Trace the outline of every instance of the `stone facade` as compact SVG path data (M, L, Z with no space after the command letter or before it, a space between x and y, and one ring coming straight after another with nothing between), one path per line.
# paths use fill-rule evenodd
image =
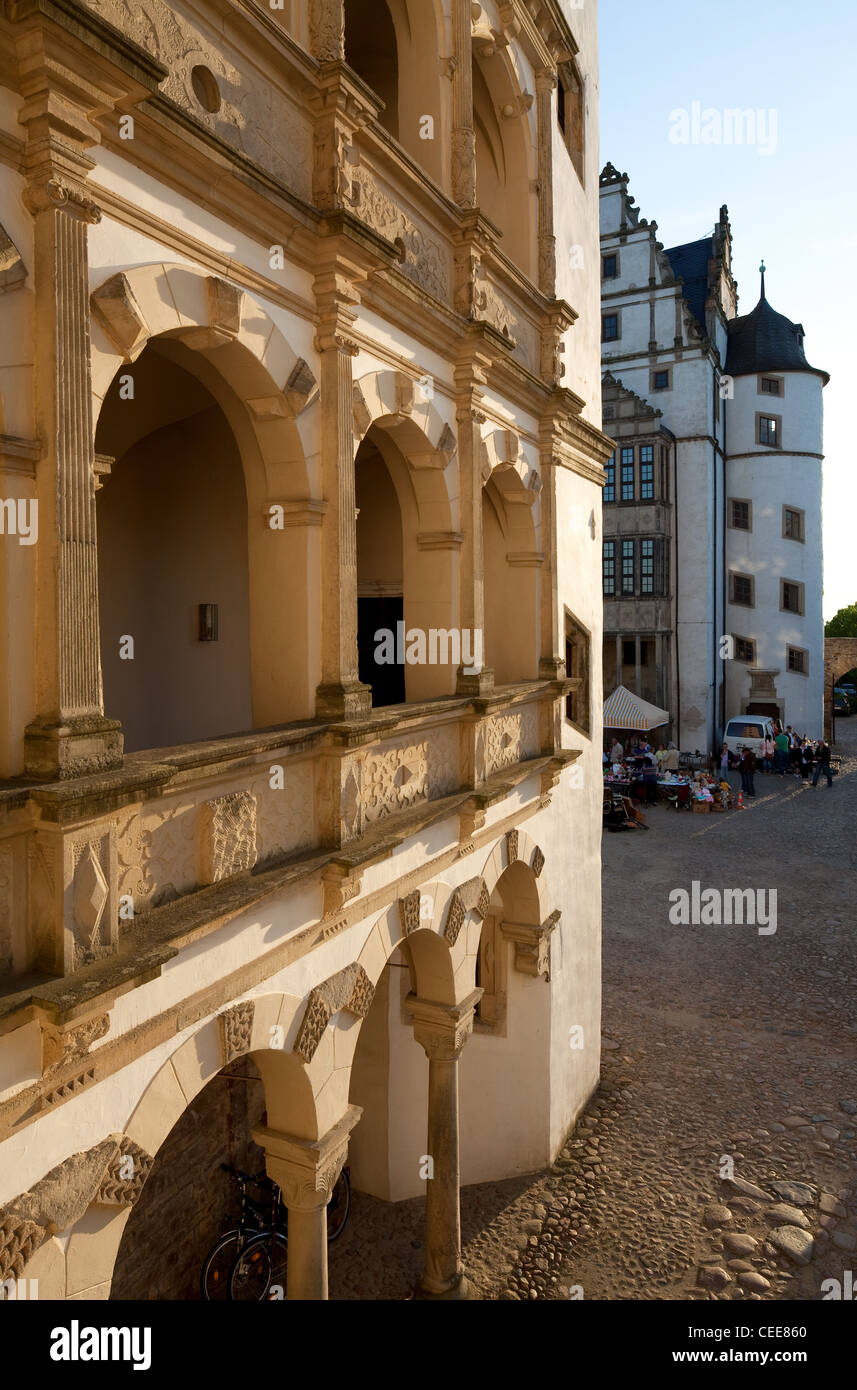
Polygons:
M609 439L600 430L597 252L597 50L594 12L558 0L452 5L443 17L421 0L397 0L391 47L380 55L387 0L311 0L282 8L227 3L228 21L198 0L65 0L1 6L0 223L1 600L16 619L0 628L0 1257L39 1280L46 1297L192 1298L201 1250L231 1213L218 1162L267 1167L290 1207L288 1298L326 1298L325 1203L346 1159L356 1186L390 1201L426 1190L412 1157L435 1135L437 1180L427 1195L426 1296L461 1296L459 1186L547 1164L597 1082L599 1022L600 682L588 648L601 646L598 521ZM382 668L375 631L398 630L418 652ZM173 1267L158 1230L185 1228ZM574 70L574 83L561 118L555 89ZM588 1048L568 1049L569 1028L583 1027ZM567 672L569 632L579 648Z

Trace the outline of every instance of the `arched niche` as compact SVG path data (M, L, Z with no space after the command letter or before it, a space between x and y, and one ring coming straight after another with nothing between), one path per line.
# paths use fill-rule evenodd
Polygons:
M538 207L535 189L535 153L526 110L527 104L509 60L505 55L488 47L485 57L475 47L473 57L473 113L476 148L476 197L478 206L503 233L499 248L527 275L536 278L535 250Z

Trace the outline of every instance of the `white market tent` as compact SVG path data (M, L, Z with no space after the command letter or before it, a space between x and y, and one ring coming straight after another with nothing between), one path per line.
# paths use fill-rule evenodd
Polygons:
M649 732L668 723L670 719L669 713L641 699L620 684L604 703L604 716L603 721L605 729L644 732Z

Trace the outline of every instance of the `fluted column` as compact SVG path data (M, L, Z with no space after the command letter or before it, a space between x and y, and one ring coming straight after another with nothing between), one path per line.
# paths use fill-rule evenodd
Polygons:
M553 161L553 93L557 83L556 73L548 69L541 69L536 74L537 128L538 154L538 252L539 288L548 298L553 298L556 291L556 240L554 232Z
M419 1289L420 1296L432 1299L467 1299L470 1292L461 1261L458 1067L458 1059L473 1026L474 1009L483 992L479 988L458 1005L451 1006L409 997L408 1006L414 1020L414 1038L425 1050L429 1064L427 1135L427 1155L432 1161L431 1175L426 1182L425 1266Z
M453 46L452 67L452 91L451 174L452 198L461 206L473 208L476 204L476 153L473 117L471 25L471 7L468 0L453 0L452 13Z
M318 1141L310 1141L263 1126L256 1127L252 1132L254 1141L266 1150L266 1172L280 1187L288 1213L288 1250L286 1298L290 1301L326 1300L328 1295L327 1232L326 1209L344 1165L351 1131L363 1113L359 1106L349 1106L343 1118Z

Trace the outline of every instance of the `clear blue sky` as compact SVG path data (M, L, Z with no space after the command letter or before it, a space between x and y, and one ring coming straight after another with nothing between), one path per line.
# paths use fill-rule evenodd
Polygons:
M847 409L857 410L855 331L857 319L854 264L857 259L857 173L852 166L857 139L857 0L722 0L716 5L707 0L599 0L601 95L601 165L609 161L630 175L630 188L643 217L658 222L658 237L666 247L699 237L712 230L722 203L728 206L733 235L733 270L739 285L739 313L749 312L758 300L760 259L766 260L766 295L774 308L805 326L807 360L832 374L824 393L826 458L824 468L825 618L857 599L857 487L854 430L848 431ZM776 111L776 148L766 156L753 146L670 143L670 112L696 102L704 108Z

